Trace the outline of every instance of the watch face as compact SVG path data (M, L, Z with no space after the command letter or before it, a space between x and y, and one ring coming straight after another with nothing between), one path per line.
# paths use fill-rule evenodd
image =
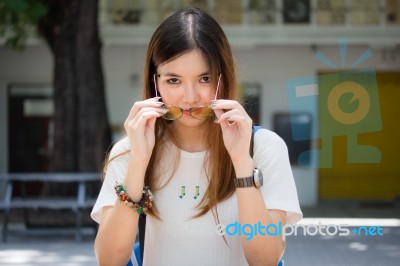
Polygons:
M255 168L254 173L254 183L256 188L259 188L263 186L263 176L261 171L257 168Z

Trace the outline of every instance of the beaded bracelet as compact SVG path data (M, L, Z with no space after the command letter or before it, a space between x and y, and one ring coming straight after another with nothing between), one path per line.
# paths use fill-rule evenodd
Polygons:
M153 206L154 197L152 193L149 189L148 186L144 186L144 187L141 200L138 202L133 202L127 194L122 184L115 183L117 184L114 187L116 193L120 201L124 202L126 205L132 208L139 214L146 214L149 209Z

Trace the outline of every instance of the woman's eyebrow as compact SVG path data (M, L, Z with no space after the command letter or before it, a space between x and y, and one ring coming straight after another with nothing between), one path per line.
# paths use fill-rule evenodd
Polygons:
M209 71L202 73L199 75L199 77L204 76L210 75Z
M162 73L158 74L161 76L174 77L182 77L180 75L170 72L166 72L168 73Z
M172 77L182 77L181 75L174 73L170 72L166 72L168 73L162 73L158 74L161 76ZM200 77L209 75L211 74L207 71L205 72L204 72L198 75L198 77Z

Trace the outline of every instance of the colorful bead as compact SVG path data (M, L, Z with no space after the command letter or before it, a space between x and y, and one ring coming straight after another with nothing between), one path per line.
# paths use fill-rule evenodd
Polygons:
M122 184L116 184L114 187L116 193L119 199L123 202L128 206L132 208L139 214L147 213L148 210L153 206L152 202L154 201L154 197L150 190L148 186L144 186L144 189L142 193L142 197L140 201L138 202L133 202L129 197L126 192Z

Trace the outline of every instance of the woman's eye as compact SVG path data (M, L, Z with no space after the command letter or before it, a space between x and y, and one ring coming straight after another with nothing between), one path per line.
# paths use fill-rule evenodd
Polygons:
M181 82L177 79L175 78L174 78L173 78L166 81L170 84L177 84Z
M206 76L204 77L202 77L200 81L200 82L205 83L209 83L210 81L210 77Z

